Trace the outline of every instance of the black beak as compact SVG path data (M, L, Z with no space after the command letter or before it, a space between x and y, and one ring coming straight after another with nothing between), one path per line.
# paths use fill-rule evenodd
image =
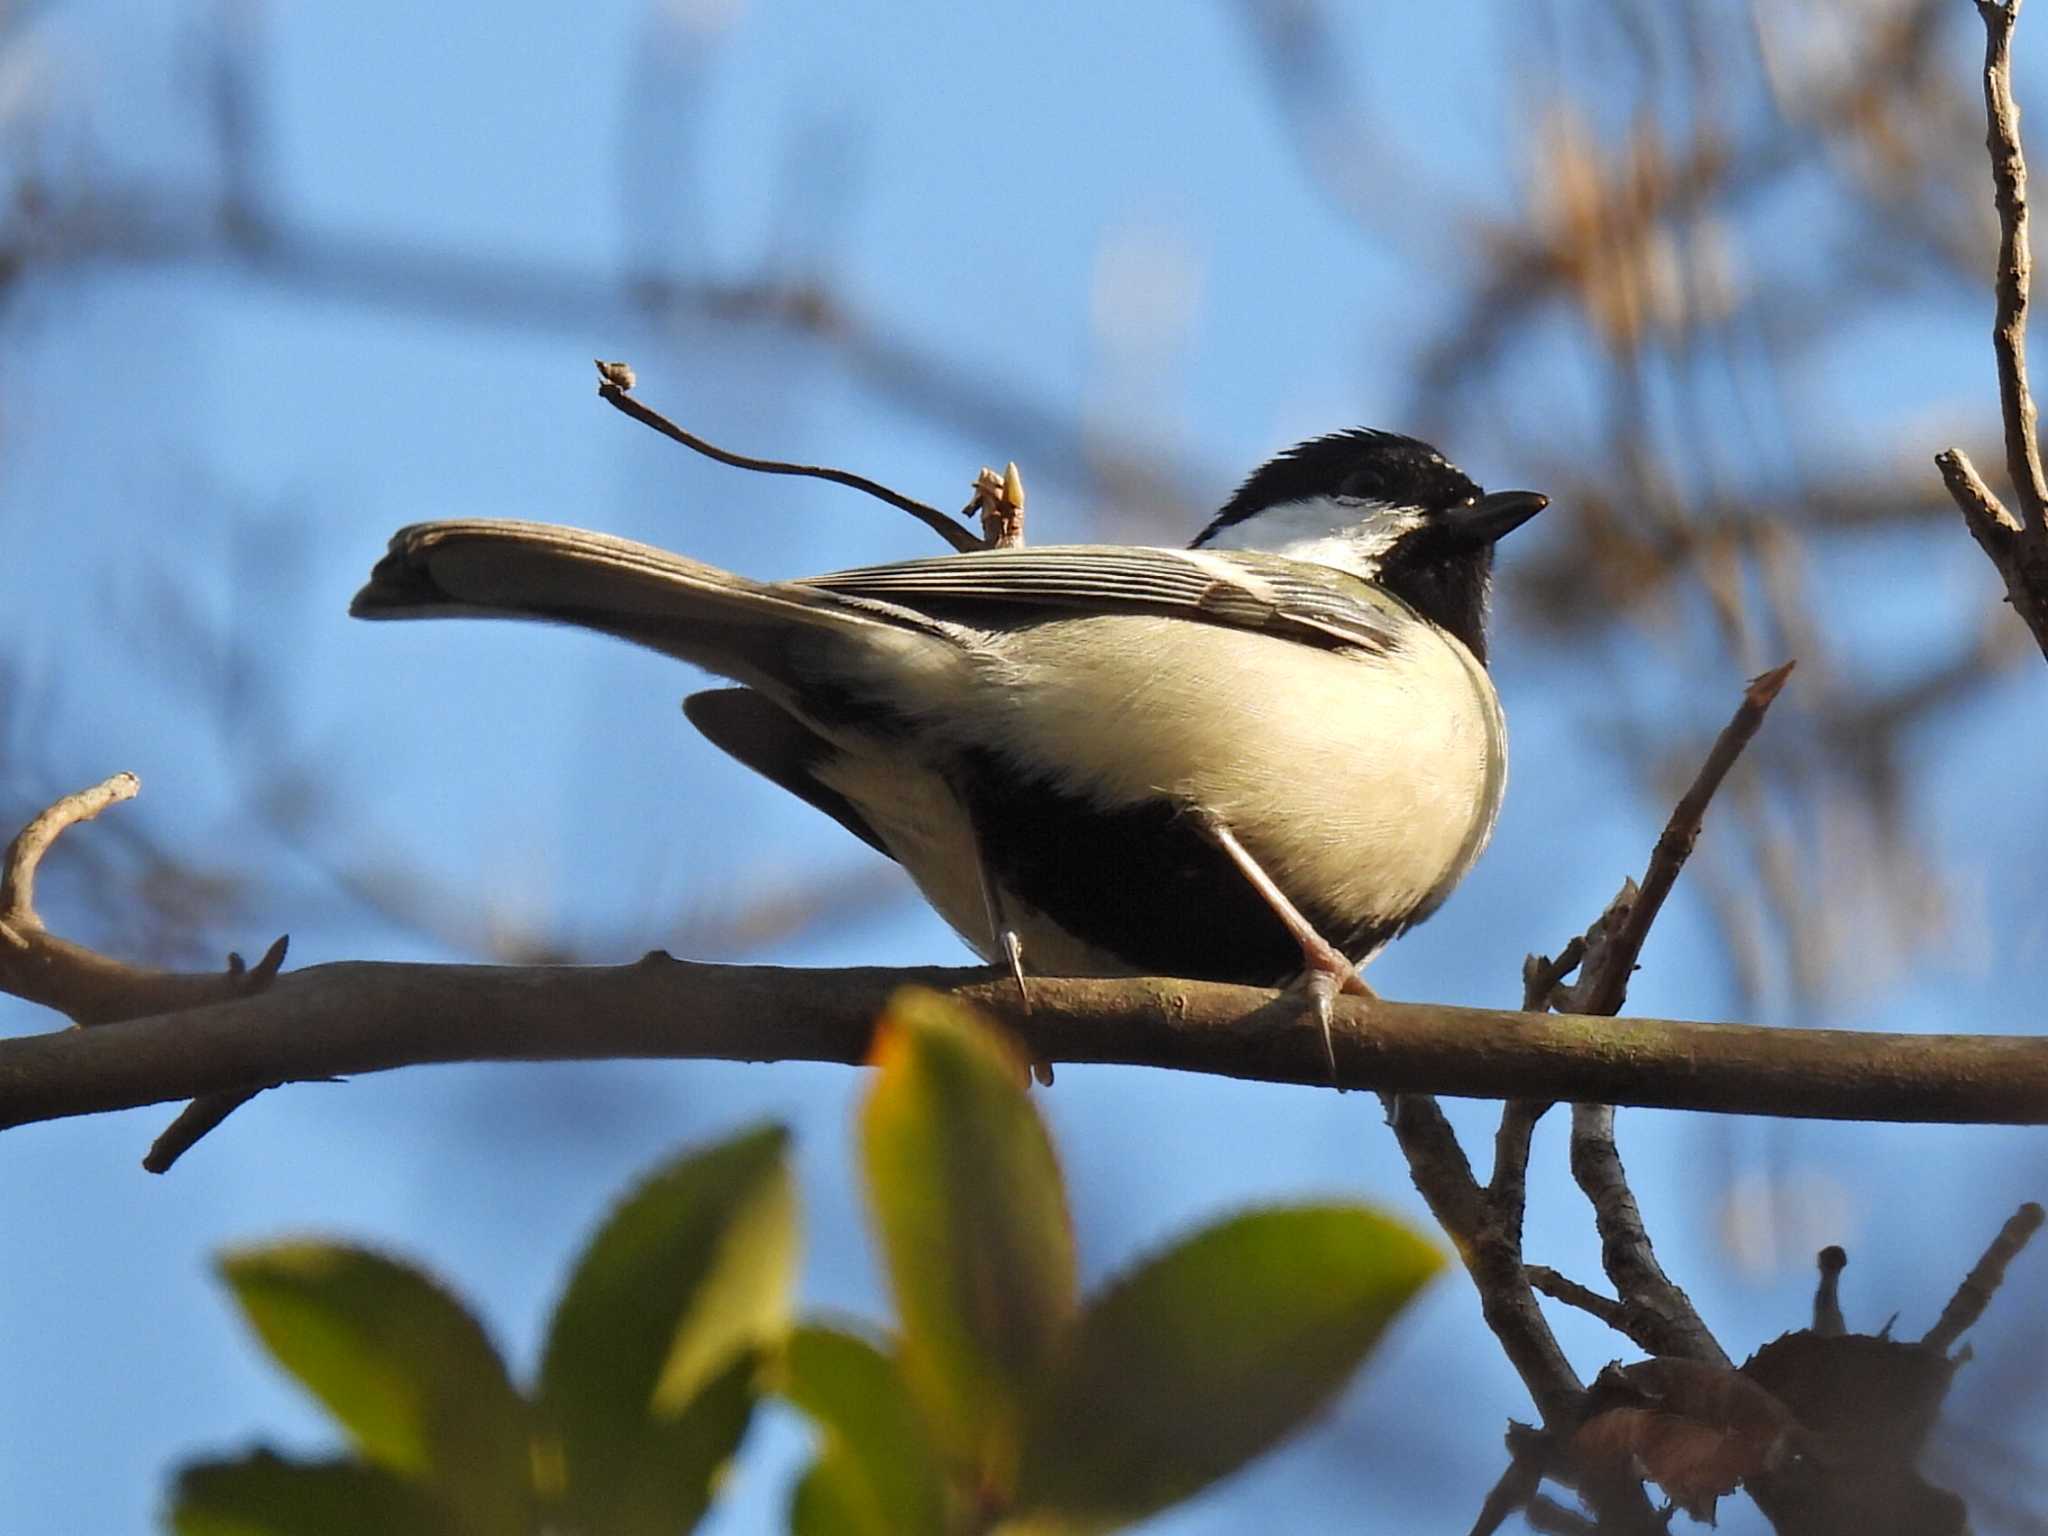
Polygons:
M1483 495L1470 506L1454 508L1444 515L1443 522L1474 547L1489 546L1531 519L1548 505L1547 495L1527 491L1501 491Z

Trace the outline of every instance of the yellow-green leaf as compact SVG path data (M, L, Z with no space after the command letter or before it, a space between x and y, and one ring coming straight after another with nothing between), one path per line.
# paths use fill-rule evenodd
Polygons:
M788 1518L788 1536L887 1536L889 1528L871 1502L871 1492L860 1470L841 1447L821 1453L792 1488Z
M571 1494L616 1486L628 1475L645 1427L678 1420L708 1382L728 1374L735 1360L777 1340L786 1323L797 1249L796 1206L783 1129L767 1126L681 1158L649 1179L611 1215L575 1269L551 1324L540 1375L539 1404L558 1442Z
M852 1333L820 1326L804 1326L792 1331L784 1352L781 1383L783 1395L814 1421L826 1439L816 1468L817 1486L807 1495L801 1489L793 1505L792 1526L816 1531L847 1530L866 1536L941 1536L945 1528L945 1488L930 1437L893 1358L876 1345ZM796 1512L811 1511L800 1525Z
M677 1536L692 1529L708 1509L748 1427L758 1394L759 1357L749 1351L733 1358L719 1375L704 1383L680 1413L643 1424L632 1439L622 1445L611 1481L572 1483L566 1505L573 1513L563 1528L599 1536Z
M291 1242L231 1252L220 1259L220 1270L270 1354L334 1414L369 1461L448 1490L452 1506L467 1511L466 1527L480 1532L515 1529L527 1505L530 1418L494 1347L475 1318L436 1282L410 1266L359 1248L316 1242Z
M293 1462L261 1450L239 1461L192 1464L181 1470L166 1521L174 1536L364 1536L445 1536L452 1528L449 1510L436 1503L426 1489L384 1468L353 1461Z
M1435 1248L1400 1223L1362 1207L1331 1205L1260 1210L1202 1230L1123 1277L1088 1308L1075 1332L1062 1370L1033 1413L1017 1501L1021 1528L1106 1532L1189 1497L1274 1445L1335 1397L1391 1320L1443 1263Z
M943 1453L966 1466L983 1489L1000 1498L1013 1480L1026 1404L1062 1345L1075 1308L1075 1255L1063 1188L1047 1132L1025 1091L1026 1064L995 1031L968 1010L933 993L910 989L898 994L879 1023L872 1058L879 1071L862 1119L870 1199L902 1324L903 1373Z

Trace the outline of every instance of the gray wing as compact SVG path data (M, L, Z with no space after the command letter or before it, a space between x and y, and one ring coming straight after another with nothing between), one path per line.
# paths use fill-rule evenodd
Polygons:
M1077 545L983 551L905 561L809 578L792 584L891 604L933 617L968 624L994 617L994 609L1038 608L1159 613L1272 634L1317 646L1387 652L1412 616L1396 598L1340 570L1252 552Z

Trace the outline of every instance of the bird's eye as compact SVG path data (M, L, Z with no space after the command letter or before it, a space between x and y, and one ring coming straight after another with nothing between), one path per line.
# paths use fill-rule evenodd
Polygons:
M1463 498L1459 504L1461 507L1470 508L1476 505L1478 499L1476 495L1468 495Z

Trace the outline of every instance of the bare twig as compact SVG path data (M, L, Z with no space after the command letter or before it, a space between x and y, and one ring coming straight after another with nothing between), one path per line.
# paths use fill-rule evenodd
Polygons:
M1614 1136L1614 1109L1611 1104L1581 1102L1574 1104L1570 1158L1572 1173L1593 1207L1602 1246L1603 1267L1621 1299L1628 1324L1625 1333L1652 1355L1674 1356L1725 1367L1731 1362L1682 1289L1665 1274L1649 1239L1640 1208L1627 1181Z
M1530 955L1524 966L1525 1008L1565 1007L1591 1016L1618 1013L1643 943L1699 836L1707 807L1789 677L1793 664L1788 663L1751 681L1740 705L1675 807L1655 847L1640 887L1631 879L1586 933L1568 944L1555 960ZM1614 1137L1612 1107L1579 1097L1572 1120L1571 1163L1575 1178L1592 1202L1603 1248L1603 1264L1620 1297L1612 1303L1557 1275L1570 1294L1550 1292L1603 1318L1652 1354L1679 1355L1726 1365L1726 1356L1682 1290L1664 1273L1654 1254L1638 1204L1627 1182ZM1545 1104L1524 1099L1506 1106L1496 1138L1495 1167L1489 1191L1493 1222L1519 1258L1530 1138ZM1565 989L1560 981L1576 963L1581 969L1577 985ZM1524 1270L1525 1280L1554 1270Z
M1839 1337L1847 1333L1847 1323L1840 1304L1840 1276L1848 1261L1846 1251L1837 1244L1822 1248L1817 1256L1819 1274L1812 1312L1812 1332L1823 1337Z
M1580 1101L1573 1109L1570 1160L1574 1177L1592 1204L1602 1245L1603 1265L1620 1299L1626 1334L1652 1355L1679 1356L1725 1367L1728 1358L1684 1292L1661 1268L1619 1155L1611 1103ZM1790 661L1754 679L1658 838L1640 888L1630 883L1587 937L1587 953L1577 985L1567 995L1572 1006L1587 1014L1610 1015L1619 1011L1644 941L1698 838L1709 803L1760 724L1794 668Z
M1994 336L2008 472L2028 526L2037 530L2048 524L2048 486L2039 452L2037 415L2028 380L2025 354L2031 271L2027 174L2019 130L2019 110L2011 81L2011 40L2021 0L1977 0L1976 7L1986 29L1984 88L1995 203L2001 229Z
M1481 1299L1483 1317L1526 1386L1547 1428L1566 1424L1575 1412L1583 1387L1543 1316L1521 1262L1519 1220L1511 1233L1496 1221L1493 1203L1477 1182L1454 1131L1435 1099L1426 1093L1403 1093L1391 1108L1390 1120L1416 1187L1459 1252ZM1382 1011L1389 1005L1378 1001L1371 1006Z
M1532 1457L1515 1456L1490 1491L1468 1536L1494 1536L1510 1516L1525 1509L1537 1493L1544 1475L1544 1467L1541 1461Z
M155 1140L142 1160L144 1170L156 1174L164 1174L202 1138L220 1125L234 1112L263 1091L259 1088L204 1095L192 1101Z
M43 857L55 840L69 827L94 818L110 806L132 798L140 791L139 778L127 771L114 774L97 785L63 797L32 819L10 843L0 874L0 932L19 947L22 933L42 930L43 925L34 908L34 880Z
M1591 1315L1624 1335L1629 1335L1628 1310L1624 1303L1600 1294L1547 1266L1531 1265L1525 1267L1529 1282L1536 1291Z
M816 478L858 490L912 515L932 529L955 550L965 552L986 547L981 539L937 508L900 493L866 477L837 468L755 458L727 451L688 431L636 400L618 380L632 376L624 363L599 361L599 396L627 416L720 463L760 473Z
M2000 393L2006 467L2021 509L2019 518L2006 509L1960 448L1938 453L1935 462L1969 530L1999 571L2011 603L2048 656L2048 484L2039 449L2037 412L2028 381L2025 350L2031 271L2027 177L2019 129L2019 110L2011 79L2011 42L2020 0L1976 0L1986 34L1984 92L1989 154L2000 233L1993 340Z
M1980 1318L2004 1278L2006 1269L2044 1224L2044 1209L2039 1203L2025 1202L2006 1223L1955 1293L1936 1323L1920 1343L1927 1348L1944 1353Z
M139 779L125 772L57 801L27 824L10 845L0 877L0 990L53 1008L80 1024L95 1025L158 1014L249 995L268 985L282 961L288 940L280 937L253 970L232 954L224 972L190 973L131 966L50 934L33 905L34 881L42 859L62 832L139 792Z
M1758 729L1796 664L1789 661L1749 682L1743 700L1714 743L1692 784L1679 800L1655 846L1643 880L1614 925L1597 943L1589 934L1589 947L1579 981L1570 993L1568 1005L1575 1012L1596 1015L1617 1013L1625 1000L1628 982L1649 931L1699 836L1708 804Z
M1495 1140L1495 1156L1487 1193L1494 1207L1496 1222L1507 1228L1519 1246L1526 1195L1527 1164L1535 1126L1552 1106L1549 1100L1512 1099L1505 1104ZM1561 980L1580 964L1586 947L1583 937L1573 937L1555 959L1536 955L1525 957L1523 1010L1530 1012L1547 1012Z
M1529 1500L1524 1513L1531 1530L1549 1536L1600 1536L1601 1527L1582 1514L1546 1496L1539 1494Z

